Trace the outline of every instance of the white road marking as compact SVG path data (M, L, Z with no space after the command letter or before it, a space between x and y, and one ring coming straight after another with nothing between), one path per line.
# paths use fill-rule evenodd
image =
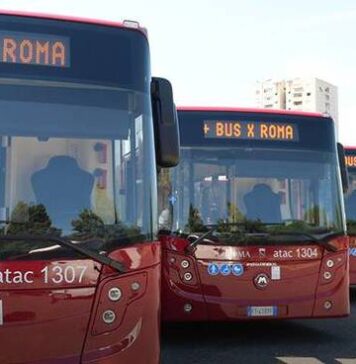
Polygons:
M325 364L325 363L315 358L311 357L277 357L275 358L285 364ZM356 364L356 358L337 358L334 360L341 364Z
M286 364L324 364L323 362L315 358L311 357L277 357L277 359Z

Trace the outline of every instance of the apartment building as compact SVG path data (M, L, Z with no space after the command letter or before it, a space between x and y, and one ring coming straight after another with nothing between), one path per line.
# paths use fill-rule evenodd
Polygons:
M319 112L328 114L333 117L337 126L338 123L338 92L337 87L325 81L315 78L296 78L292 79L276 81L272 79L257 83L256 92L256 103L258 107L280 109Z
M285 86L285 81L277 81L269 79L262 82L257 82L256 93L256 102L257 106L263 108L282 109L286 109Z

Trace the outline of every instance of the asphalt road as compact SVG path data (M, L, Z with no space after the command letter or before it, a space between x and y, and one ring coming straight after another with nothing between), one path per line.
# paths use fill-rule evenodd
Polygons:
M162 364L227 364L256 363L266 364L270 363L305 364L356 364L356 289L352 289L351 294L352 313L350 317L341 319L321 320L301 320L256 322L222 323L177 324L164 326L162 332Z

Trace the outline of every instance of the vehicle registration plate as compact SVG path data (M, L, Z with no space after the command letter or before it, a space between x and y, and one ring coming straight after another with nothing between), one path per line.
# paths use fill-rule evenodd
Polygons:
M277 306L250 306L247 308L247 312L248 316L255 317L262 317L277 316L277 312L278 312Z

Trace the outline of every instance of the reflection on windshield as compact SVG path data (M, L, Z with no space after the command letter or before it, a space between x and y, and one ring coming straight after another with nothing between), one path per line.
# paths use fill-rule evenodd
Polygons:
M148 97L130 90L77 87L66 84L53 86L44 82L39 85L25 84L21 85L14 84L0 85L0 105L2 109L2 118L0 122L1 145L0 150L0 206L1 234L16 235L25 234L62 236L77 242L99 240L99 245L112 248L116 245L130 243L130 236L142 240L152 235L152 211L149 197L152 193L153 167L151 122L146 119L149 111ZM53 242L0 241L0 256L19 255L53 246ZM129 108L129 99L133 100L134 109Z
M256 233L286 231L302 231L312 233L325 233L333 231L343 231L341 207L338 184L337 163L334 155L326 152L258 149L246 150L242 149L202 148L182 148L182 161L171 175L172 179L161 177L159 186L160 196L160 211L170 211L164 215L160 214L160 229L189 233L206 231L213 225L219 233L227 232L239 234L249 232Z

